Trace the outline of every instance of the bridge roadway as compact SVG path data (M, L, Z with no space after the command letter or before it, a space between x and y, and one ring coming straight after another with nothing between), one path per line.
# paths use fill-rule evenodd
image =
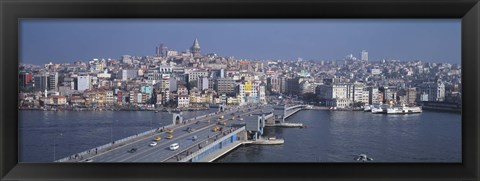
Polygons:
M239 114L244 120L249 119L257 119L255 115L261 112L265 112L268 108L256 106L245 106L231 109L221 113L191 121L190 123L177 125L173 127L172 139L165 138L171 133L161 132L156 134L113 149L85 159L91 159L95 162L162 162L167 161L169 162L176 161L181 158L182 154L188 154L187 151L197 149L208 144L207 140L215 139L217 135L221 136L222 132L213 132L212 128L216 126L222 127L223 131L227 131L232 128L237 128L245 125L245 121L240 121L237 117ZM173 143L178 143L180 148L172 152L168 147ZM158 141L156 146L149 146L155 137L161 137L162 139ZM225 125L218 125L217 121L220 116L225 116L222 120L228 123ZM129 153L128 151L133 148L137 148L137 152ZM195 130L188 133L187 128L192 128ZM194 141L192 136L197 136L198 139ZM234 114L235 118L234 120L230 119L234 116L231 114Z

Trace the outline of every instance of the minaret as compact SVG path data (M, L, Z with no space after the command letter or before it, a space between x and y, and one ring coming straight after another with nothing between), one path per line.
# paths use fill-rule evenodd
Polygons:
M201 56L200 51L200 46L198 42L198 39L196 38L191 48L191 52L193 55L193 57L199 57Z

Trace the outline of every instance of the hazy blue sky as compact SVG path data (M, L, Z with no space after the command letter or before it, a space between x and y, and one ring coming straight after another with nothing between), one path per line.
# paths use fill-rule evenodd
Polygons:
M296 59L300 57L306 60L329 60L342 59L349 53L359 58L359 52L364 49L368 51L370 60L390 59L411 60L422 60L430 62L439 62L460 63L461 55L461 19L449 20L313 20L213 20L177 19L165 20L143 19L117 20L107 19L101 20L95 19L25 19L20 21L20 63L42 64L50 62L60 63L97 58L117 58L125 54L137 56L154 55L156 46L163 42L167 47L182 51L189 49L195 38L199 39L202 53L209 53L214 52L222 56L233 56L237 58L258 59Z

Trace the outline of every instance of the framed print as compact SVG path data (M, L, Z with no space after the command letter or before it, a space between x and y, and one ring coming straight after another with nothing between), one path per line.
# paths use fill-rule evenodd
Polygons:
M174 179L261 180L334 179L357 180L383 179L410 180L418 179L478 180L478 85L479 1L358 1L252 2L208 1L200 2L180 1L176 2L162 1L38 1L6 1L2 3L1 120L2 180L54 179L82 180L91 179L111 180Z

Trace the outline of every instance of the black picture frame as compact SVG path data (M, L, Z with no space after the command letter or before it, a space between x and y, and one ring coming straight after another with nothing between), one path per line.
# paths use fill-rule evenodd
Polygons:
M296 1L264 0L199 0L167 0L155 1L147 0L139 1L129 0L125 1L85 0L41 0L37 1L23 0L0 0L1 31L0 64L0 131L0 179L7 180L177 180L347 180L479 180L479 162L479 101L480 19L480 4L478 0L303 0ZM18 105L18 90L17 86L18 70L18 28L19 18L436 18L462 18L462 88L463 92L462 127L462 164L425 163L411 164L388 164L384 163L366 164L336 163L220 163L199 163L193 164L157 163L18 163Z

